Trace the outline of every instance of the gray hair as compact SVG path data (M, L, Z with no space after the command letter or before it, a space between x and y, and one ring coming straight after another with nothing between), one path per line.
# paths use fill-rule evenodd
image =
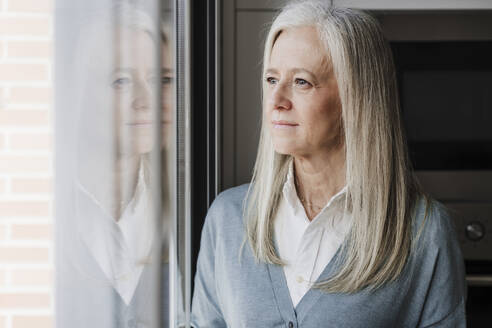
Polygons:
M354 218L352 226L343 245L343 258L339 269L334 276L313 286L328 292L356 292L366 287L376 288L387 282L395 280L402 271L412 248L412 219L416 203L422 193L412 172L407 151L401 122L395 69L390 48L377 21L368 14L354 9L333 7L325 2L313 1L296 1L285 6L274 20L266 39L263 62L263 72L268 64L275 40L284 29L303 26L315 26L327 56L331 60L338 85L342 109L343 131L346 156L346 180L348 188L343 210ZM244 214L247 221L247 238L256 259L269 263L284 265L282 259L276 254L273 239L273 220L278 207L291 156L275 153L267 124L263 120L258 152L244 210Z

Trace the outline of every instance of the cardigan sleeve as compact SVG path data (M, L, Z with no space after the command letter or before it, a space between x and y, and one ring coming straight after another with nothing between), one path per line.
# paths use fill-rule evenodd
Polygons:
M466 327L465 307L467 295L464 261L452 219L443 205L435 203L430 217L432 229L431 237L427 247L436 249L437 255L434 265L428 269L432 271L432 279L426 297L419 327Z
M195 277L195 284L192 304L191 325L196 328L213 327L215 328L228 327L224 319L219 305L216 288L215 267L216 232L213 226L213 218L216 212L217 202L217 198L208 211L202 231L200 249L197 262L197 271Z
M456 307L451 313L447 315L441 320L430 325L425 326L424 328L436 328L459 327L466 327L465 307L465 303L463 299Z

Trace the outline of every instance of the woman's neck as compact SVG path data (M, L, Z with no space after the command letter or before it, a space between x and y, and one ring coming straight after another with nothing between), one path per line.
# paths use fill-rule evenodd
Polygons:
M140 165L140 156L130 158L120 159L116 161L114 177L114 193L115 201L112 209L113 217L118 221L122 213L130 201L134 196L138 180L138 173Z
M108 165L101 165L95 161L92 161L83 167L79 169L79 181L88 192L94 197L107 213L109 213L115 221L119 221L122 213L134 195L138 179L138 173L140 165L140 154L133 156L120 157Z
M314 218L334 195L338 193L346 184L346 179L345 174L346 170L345 161L345 151L343 145L327 152L307 157L294 157L294 179L296 183L297 194L303 205L310 221Z

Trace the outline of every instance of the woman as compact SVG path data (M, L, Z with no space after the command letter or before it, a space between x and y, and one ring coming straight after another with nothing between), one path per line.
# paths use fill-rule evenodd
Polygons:
M168 274L166 249L161 250L161 233L156 227L165 226L170 213L166 184L168 173L165 153L168 149L171 123L172 64L168 40L163 31L157 31L157 26L148 15L136 6L121 4L91 16L91 22L83 27L78 43L75 78L77 83L75 101L73 153L67 154L73 162L63 169L71 169L70 188L64 210L58 225L63 232L58 241L59 255L57 317L59 325L65 327L155 327L154 322L159 315L162 319L162 327L167 327L167 288ZM156 223L155 188L155 170L151 165L154 155L163 154L163 222ZM161 305L164 310L157 313L155 306L160 293L164 296ZM162 107L158 108L155 100L159 87L162 94ZM162 128L161 142L154 137L158 123ZM156 110L161 110L162 122L155 122ZM162 58L156 60L158 46L162 47ZM161 291L156 286L163 281ZM162 276L157 278L159 268ZM153 152L160 147L161 151Z
M411 172L400 119L395 71L390 50L376 21L364 12L342 8L335 8L320 2L304 1L286 6L275 19L266 40L263 69L263 117L259 148L251 184L232 188L220 194L209 209L202 234L192 309L192 323L197 327L464 327L466 287L463 260L450 219L442 206L424 196Z

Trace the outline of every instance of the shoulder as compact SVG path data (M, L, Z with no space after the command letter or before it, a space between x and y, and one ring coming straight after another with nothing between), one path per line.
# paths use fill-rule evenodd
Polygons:
M453 217L445 206L438 201L422 197L417 203L414 219L414 244L412 260L413 271L418 281L418 287L414 290L421 290L422 295L425 295L425 305L421 317L421 326L429 326L439 322L449 322L449 326L457 326L457 322L465 320L461 317L466 297L466 284L464 260L458 238Z
M450 211L444 204L432 199L422 197L417 204L414 217L413 228L413 241L416 255L421 256L425 256L434 255L438 257L441 264L447 261L446 265L451 265L457 268L462 266L464 262L458 237L455 220Z
M238 186L227 189L218 194L217 198L213 202L211 207L215 206L216 207L228 207L229 209L242 207L244 199L248 190L250 184L246 183Z
M458 322L462 323L464 319L463 314L467 291L464 261L453 217L445 206L438 201L422 197L416 205L414 219L414 232L412 266L411 266L419 285L414 290L420 290L422 295L425 295L425 303L421 317L421 326L430 326L440 322L447 322L451 326L457 326Z
M419 243L423 243L427 246L432 245L439 248L444 247L446 248L452 246L449 244L457 244L457 238L455 222L451 216L448 208L441 203L431 198L425 197L421 197L416 203L413 225L413 233Z
M454 290L446 296L455 298L466 294L465 270L464 261L453 217L448 209L441 203L434 200L420 200L417 209L415 218L416 224L416 233L414 233L414 259L420 268L419 270L433 276L434 282L439 281L438 285L442 283L440 294L444 293L445 289L450 288ZM458 304L459 300L455 300L454 304Z
M205 225L214 230L233 229L242 228L242 220L244 203L250 183L246 183L238 186L227 189L218 194L212 203L207 213L207 216L205 221Z
M209 213L212 214L228 213L229 215L238 213L242 211L245 198L250 184L246 183L239 186L233 187L225 190L218 194L212 203L209 209Z

